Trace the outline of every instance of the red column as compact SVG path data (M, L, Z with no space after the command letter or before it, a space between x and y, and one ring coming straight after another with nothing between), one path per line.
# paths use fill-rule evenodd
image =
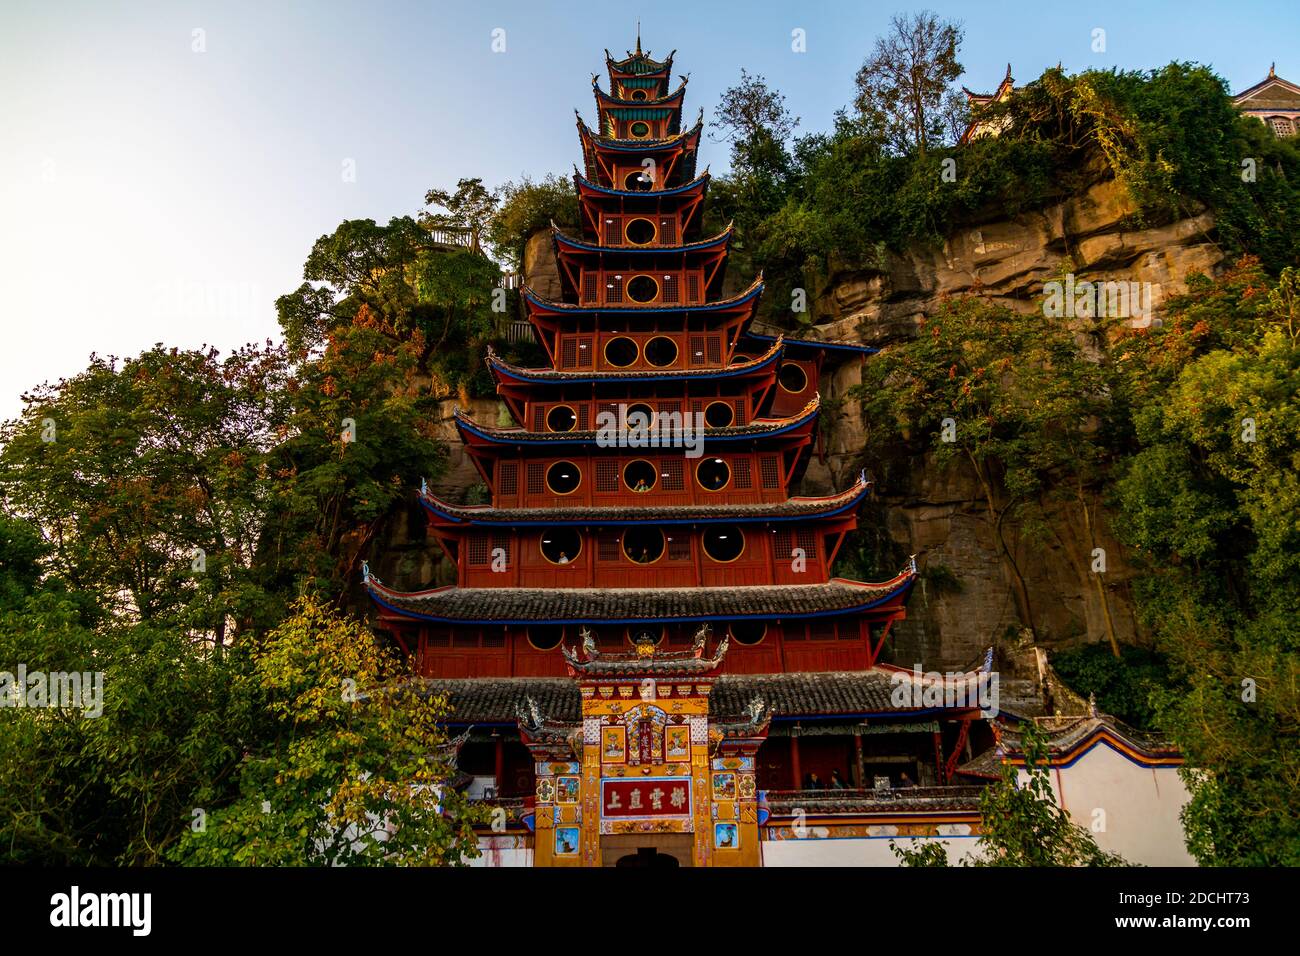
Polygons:
M798 741L798 737L791 735L790 740L791 766L793 782L792 783L792 789L797 790L801 789L802 785L802 779Z
M494 771L498 796L502 795L504 787L504 739L498 734L495 741L495 764Z

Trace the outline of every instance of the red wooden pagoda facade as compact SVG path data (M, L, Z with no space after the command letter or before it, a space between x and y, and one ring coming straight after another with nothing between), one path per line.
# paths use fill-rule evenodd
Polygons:
M864 477L828 497L792 495L816 446L822 362L870 349L785 339L750 328L763 287L761 276L730 295L723 282L732 230L704 236L702 222L709 176L696 170L701 123L682 128L685 83L671 85L672 56L655 62L638 41L636 53L608 61L609 93L595 85L597 120L593 128L578 120L584 166L574 177L581 217L572 234L552 227L561 294L552 300L525 286L522 306L549 361L543 368L521 368L490 352L486 361L513 424L479 421L457 412L455 422L470 458L490 491L490 504L460 505L420 489L432 539L455 569L455 584L411 592L392 589L367 572L366 584L385 629L415 661L417 671L452 697L456 719L485 733L461 768L492 782L494 796L518 797L519 837L536 865L594 865L657 834L677 859L697 865L754 865L761 861L762 788L792 791L837 771L856 788L878 787L905 766L930 784L948 781L977 707L939 712L890 703L891 669L879 664L886 638L918 576L914 561L887 582L865 583L834 576L834 561L870 489ZM685 793L686 803L647 817L630 812L644 776L646 800ZM873 733L894 720L910 742L899 756L899 738Z
M550 361L545 368L518 368L489 353L487 361L514 424L506 428L457 414L456 426L492 497L489 505L460 506L421 490L432 536L457 571L456 584L415 593L393 591L370 577L368 586L384 620L429 678L564 676L560 646L588 627L602 649L615 650L647 638L665 649L685 647L704 622L732 639L726 672L741 673L867 669L875 663L891 623L900 618L916 572L910 566L890 581L869 584L833 577L831 566L869 488L864 479L827 498L793 497L791 487L813 449L818 418L817 356L746 335L764 285L759 277L736 295L721 295L731 231L700 235L709 174L696 175L700 123L681 128L685 81L671 88L672 57L659 63L638 52L608 65L610 93L594 85L598 118L594 130L578 120L586 170L573 176L581 210L578 235L552 229L563 294L554 301L523 288L527 316Z

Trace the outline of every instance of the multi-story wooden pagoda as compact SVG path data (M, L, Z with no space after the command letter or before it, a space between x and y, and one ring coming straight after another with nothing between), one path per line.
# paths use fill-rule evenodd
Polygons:
M828 497L798 497L790 493L815 447L822 362L871 350L763 336L750 328L763 287L761 276L734 294L722 293L731 229L703 236L702 215L710 176L696 171L701 122L682 128L685 80L672 87L672 57L659 61L638 49L608 63L608 93L594 79L596 126L577 121L584 165L574 176L581 218L573 235L553 226L553 246L563 294L550 300L524 287L522 305L550 364L522 369L489 352L487 362L513 426L455 416L468 454L491 493L490 505L462 505L420 490L432 537L456 570L455 584L412 592L393 590L366 573L381 624L414 660L419 673L450 692L459 718L492 729L475 760L497 796L525 796L518 817L535 832L534 863L589 865L653 849L694 865L759 863L759 786L800 789L809 770L862 787L890 768L871 765L876 742L849 728L832 758L801 761L797 734L773 741L766 772L757 753L772 720L902 719L912 711L889 704L879 660L892 623L901 619L917 574L914 561L887 582L865 583L832 575L834 560L870 487L864 478ZM944 729L926 724L920 753L941 780L958 755L944 756ZM679 782L687 792L686 805L650 804ZM817 694L829 688L840 695L830 707ZM660 781L644 792L624 781ZM947 716L970 719L970 707Z

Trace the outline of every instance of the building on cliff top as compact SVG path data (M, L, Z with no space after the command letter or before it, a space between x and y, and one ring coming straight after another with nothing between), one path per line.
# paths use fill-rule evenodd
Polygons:
M1300 134L1300 87L1276 75L1274 63L1264 80L1234 96L1232 101L1243 113L1260 119L1279 139Z

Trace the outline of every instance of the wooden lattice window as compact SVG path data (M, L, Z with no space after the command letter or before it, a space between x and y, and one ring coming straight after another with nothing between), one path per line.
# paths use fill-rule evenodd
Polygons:
M452 646L458 648L479 647L479 633L477 629L472 630L458 630L453 633L452 642Z
M599 300L598 287L599 279L599 275L594 272L584 272L582 276L582 301L586 304L596 304Z
M709 336L707 342L707 354L709 363L716 366L721 364L721 340L719 336Z
M667 550L667 556L669 561L682 561L691 559L691 542L689 534L683 529L678 529L670 533Z
M506 569L510 567L510 553L511 539L509 535L501 531L493 531L491 541L493 554L499 553L503 555Z
M611 531L603 531L598 534L597 545L597 556L599 561L606 562L618 562L621 557L620 541L617 532Z
M535 432L541 432L546 431L545 407L541 405L537 405L533 407L533 419L532 430Z
M504 630L494 630L485 631L482 637L481 647L490 648L504 647L505 643L505 637Z
M735 424L739 425L743 425L747 424L747 403L742 399L738 399L734 401L735 417Z
M427 644L431 647L447 647L450 643L450 629L444 626L438 627L430 627L427 633Z
M544 469L542 463L529 463L527 467L527 479L526 490L529 495L539 495L543 494L545 490L544 475Z
M697 303L701 301L700 296L700 277L698 273L687 273L686 279L687 295L687 301L690 303Z
M590 410L588 405L584 404L578 408L578 429L584 431L590 429Z
M746 458L740 458L735 461L733 467L733 480L734 486L738 489L743 490L752 489L752 482L751 461Z
M589 368L593 367L594 358L593 351L593 345L594 339L590 336L576 336L575 339L577 348L576 353L575 367L580 368Z
M612 217L603 220L604 236L604 244L608 246L619 246L623 244L623 229L620 217Z
M663 276L661 291L661 301L668 303L675 303L679 302L679 285L677 275L673 274Z
M660 220L658 232L659 232L659 242L664 245L669 245L676 244L677 240L677 224L675 218L665 218Z
M684 472L682 459L678 458L660 460L660 487L668 491L679 491L684 489Z
M762 487L766 489L775 489L780 487L780 471L778 458L774 456L763 456L760 461L760 475Z
M611 275L607 274L605 277L605 303L619 303L623 302L623 277L620 275Z
M797 546L803 550L805 557L810 559L815 558L818 554L818 546L817 535L815 532L807 530L799 530L797 534Z
M512 496L517 494L518 488L518 466L516 462L508 461L499 463L497 471L497 487L498 493L504 496Z
M469 536L469 564L478 566L490 564L490 538L488 532L476 531Z
M692 335L689 341L690 352L689 359L689 364L695 366L701 366L707 364L707 356L706 341L704 336Z
M566 337L561 340L560 361L560 367L563 369L571 369L577 367L577 340L571 337Z
M596 463L596 492L616 492L619 488L619 470L617 461L605 459L598 459Z
M774 560L778 563L784 563L792 560L793 544L793 536L789 530L778 530L773 536L774 540Z
M815 619L809 623L809 632L808 639L815 641L832 641L836 639L836 629L834 620L820 619Z

